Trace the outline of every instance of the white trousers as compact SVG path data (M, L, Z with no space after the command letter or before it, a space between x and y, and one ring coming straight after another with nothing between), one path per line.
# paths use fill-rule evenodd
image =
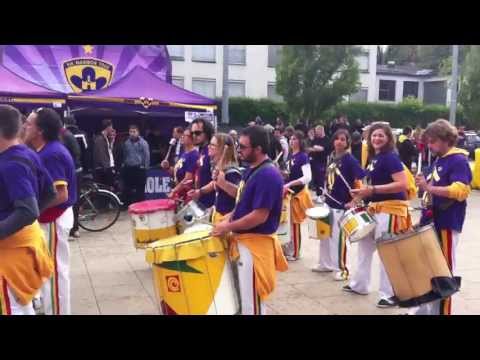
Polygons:
M70 206L54 223L41 224L44 231L48 247L54 260L54 273L51 279L44 284L41 291L41 297L46 315L68 315L71 313L70 290L69 259L70 259L68 238L69 238L70 231L73 226L73 212Z
M0 315L36 315L31 301L26 305L22 305L18 302L16 297L6 282L0 279L1 294L0 292Z
M238 242L239 259L237 261L238 277L241 301L241 315L266 315L266 310L265 305L261 301L256 288L252 255L247 247Z
M345 210L331 208L332 214L332 233L331 237L325 240L319 240L319 265L323 268L338 272L346 270L346 256L347 246L345 237L339 225L339 220L345 212Z
M308 224L306 220L300 224L295 224L291 221L290 227L291 231L290 232L290 242L282 246L283 251L285 256L289 256L298 259L300 258L301 248L302 242L309 238Z
M453 275L455 274L456 266L456 251L459 241L460 235L457 231L449 230L443 230L439 235L440 245ZM409 309L409 315L451 315L452 297L442 300L438 300ZM449 253L448 249L452 250Z
M374 214L377 224L374 232L365 238L358 241L358 257L356 270L349 284L350 287L355 291L362 294L368 294L370 285L371 275L371 267L373 255L376 250L376 244L375 240L381 237L385 233L389 233L389 226L391 215L383 213ZM380 280L379 293L380 299L388 299L394 295L390 282L381 260L379 261L380 273Z

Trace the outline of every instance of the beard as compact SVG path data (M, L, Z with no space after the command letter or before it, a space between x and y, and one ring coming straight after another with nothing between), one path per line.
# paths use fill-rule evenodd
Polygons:
M241 160L251 164L252 162L253 164L256 160L256 156L255 155L251 153L251 154L247 155L249 156L244 157L240 156L240 158Z

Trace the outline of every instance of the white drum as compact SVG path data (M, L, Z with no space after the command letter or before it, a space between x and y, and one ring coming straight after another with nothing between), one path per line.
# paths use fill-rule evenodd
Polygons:
M193 200L185 205L179 210L175 216L177 227L180 234L185 232L186 229L196 224L200 221L204 222L208 220L209 216L209 211L200 204Z

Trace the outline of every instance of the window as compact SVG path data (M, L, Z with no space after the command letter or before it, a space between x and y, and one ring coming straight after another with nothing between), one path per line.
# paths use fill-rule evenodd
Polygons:
M268 45L268 67L274 67L280 62L281 46L282 45Z
M363 103L367 102L368 96L368 88L362 88L356 93L351 95L350 98L350 102L363 102Z
M241 80L229 80L229 96L232 97L245 97L245 81Z
M396 81L394 80L380 80L379 83L379 100L384 101L395 101L395 91Z
M176 77L172 77L172 83L177 86L183 88L184 88L184 78L182 77L178 77L178 76Z
M283 101L283 99L281 95L277 94L276 89L276 85L275 83L271 83L269 82L267 86L267 94L268 98L269 98L276 101Z
M369 56L367 55L362 55L356 58L356 59L358 63L360 72L361 71L365 71L368 72L369 70Z
M216 62L216 45L193 45L192 48L192 61L203 62Z
M167 47L171 60L182 61L184 61L184 45L167 45Z
M229 48L229 64L232 65L246 65L246 46L244 45L230 45Z
M415 81L406 81L404 82L403 93L403 98L410 96L417 98L418 98L418 91L419 83Z
M192 91L201 95L211 98L215 98L216 94L216 80L214 79L193 79L192 82Z

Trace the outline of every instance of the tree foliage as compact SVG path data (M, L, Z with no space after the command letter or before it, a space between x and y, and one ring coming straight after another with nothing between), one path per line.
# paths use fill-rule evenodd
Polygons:
M349 45L284 45L281 52L281 62L276 66L277 82L277 92L282 95L290 112L296 116L304 119L308 122L317 118L341 101L344 97L357 91L359 87L359 70L355 56L360 54L360 48Z
M459 101L462 105L469 122L473 125L480 126L480 51L480 46L472 45L466 57L462 73L462 81L460 87Z

